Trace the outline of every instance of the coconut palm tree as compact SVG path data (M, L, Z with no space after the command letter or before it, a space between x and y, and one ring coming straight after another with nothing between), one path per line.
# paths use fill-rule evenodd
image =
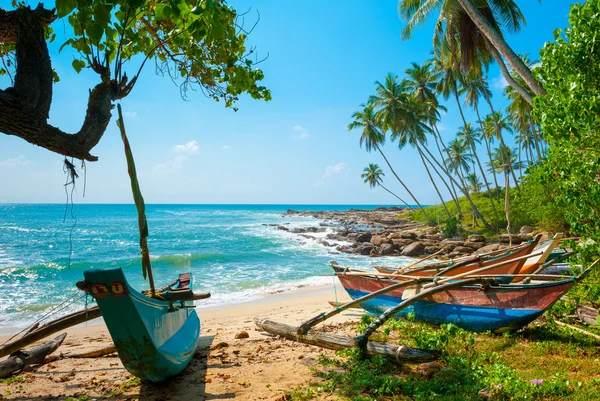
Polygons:
M467 145L459 139L454 139L448 143L448 158L444 161L449 171L454 172L464 181L464 177L469 173L471 164L473 163L473 155L469 151Z
M389 193L395 197L399 200L410 209L412 207L397 195L391 191L382 184L383 179L382 179L385 175L381 169L377 164L371 163L367 166L369 167L364 168L363 173L360 175L364 182L369 184L370 188L374 188L378 186L382 188Z
M523 15L514 0L491 0L479 1L476 8L469 0L400 0L398 9L401 17L408 22L402 33L403 38L408 39L417 25L424 23L428 15L439 9L439 15L434 30L434 48L438 53L442 47L448 48L453 56L455 67L459 64L464 71L474 72L475 69L483 70L482 66L489 65L492 56L499 65L507 81L518 90L523 92L523 97L529 97L528 93L513 80L504 63L503 57L510 63L534 91L538 95L544 94L543 88L533 77L528 69L504 41L502 31L518 32L525 21ZM527 101L532 102L530 96Z
M494 129L495 133L495 138L498 139L501 145L503 145L499 148L504 150L511 149L506 146L503 138L502 131L505 131L511 133L513 132L511 125L508 120L507 117L503 116L503 111L500 109L498 112L494 111L493 107L490 100L489 104L492 112L491 114L490 121ZM519 186L513 169L511 173L515 182L517 190L519 190ZM507 154L506 156L508 159L510 155ZM488 118L486 115L486 119Z
M464 79L461 92L465 95L465 104L469 104L475 111L482 134L481 136L484 141L489 160L491 160L491 153L490 144L487 135L483 134L485 129L483 120L481 118L479 110L479 100L481 96L486 96L491 97L491 91L489 90L489 86L486 80L480 75L473 75L471 74ZM493 175L496 191L498 192L499 188L496 175ZM487 184L487 179L484 178L488 189L489 192L489 187Z
M463 127L460 127L457 135L457 139L461 140L465 145L469 147L479 168L487 190L488 199L489 199L496 221L499 221L499 217L496 210L496 207L491 194L491 191L487 182L486 176L476 150L476 144L480 142L480 138L482 134L481 130L477 128L473 128L471 124L467 124ZM474 165L473 167L474 171L475 169ZM469 181L467 178L467 184Z
M479 179L479 177L474 173L470 174L469 174L465 177L469 190L474 193L479 193L483 187L483 185Z
M439 190L426 161L423 156L422 146L426 146L426 133L430 133L431 129L427 124L428 120L427 107L426 103L430 101L421 102L418 97L412 95L407 97L407 101L404 105L408 111L403 119L395 122L388 127L391 133L390 138L394 141L398 141L399 149L403 149L408 144L416 149L425 168L429 178L439 198L448 218L452 217Z
M362 130L359 142L360 146L364 145L368 153L375 149L381 154L393 174L402 186L408 193L419 208L423 213L426 219L430 222L432 222L430 218L416 198L400 178L393 168L385 155L382 151L380 145L385 144L385 136L382 130L375 122L375 112L372 105L366 105L361 105L362 109L356 112L352 115L353 121L348 125L348 130L360 129Z

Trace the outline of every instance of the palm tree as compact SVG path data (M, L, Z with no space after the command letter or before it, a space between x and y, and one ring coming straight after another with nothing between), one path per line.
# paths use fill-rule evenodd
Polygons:
M490 163L490 168L495 174L503 172L505 177L505 210L507 221L507 231L509 235L509 240L512 245L512 240L510 234L511 227L510 222L510 199L509 195L510 181L510 174L515 168L519 168L519 163L515 155L515 150L510 148L505 145L501 144L493 151L492 163Z
M369 184L370 188L374 188L378 186L382 188L389 193L398 199L410 209L412 207L397 195L391 191L382 184L382 179L385 175L381 169L377 164L371 163L367 166L369 167L364 168L363 173L360 175L364 182Z
M483 185L476 174L472 173L473 174L469 174L465 177L469 190L474 193L478 193L482 190Z
M486 176L476 150L476 143L480 143L480 138L482 134L481 129L473 128L471 124L467 124L463 127L460 127L457 135L457 139L461 140L464 144L470 147L472 153L476 161L485 184L487 191L488 198L490 202L496 221L499 221L499 217L497 213L496 209L486 177Z
M480 115L478 106L480 96L486 96L490 97L491 95L487 81L480 75L468 75L463 83L462 92L465 96L465 104L469 104L475 110L480 128L483 135L481 136L484 140L489 160L491 160L491 154L490 143L488 139L488 136L483 134L485 130L484 123ZM496 175L493 175L496 190L499 191L499 188ZM489 192L489 187L487 184L487 179L484 178L488 189Z
M385 144L385 136L379 127L375 122L375 112L373 106L367 106L361 105L363 109L354 113L351 118L355 119L348 125L348 130L358 129L362 129L361 135L359 141L360 146L365 145L365 149L369 152L375 149L381 154L390 169L396 178L411 197L415 203L421 210L428 221L432 222L428 215L412 193L400 178L391 165L385 155L382 151L380 145Z
M445 161L447 167L449 171L454 172L464 181L464 177L470 170L470 166L473 161L473 155L468 152L467 145L459 139L454 139L448 143L448 157Z
M495 112L491 103L488 98L489 103L491 112L490 122L494 129L495 133L495 138L499 140L502 146L500 148L505 150L509 149L506 145L503 138L502 132L503 130L512 133L512 128L506 117L504 117L501 109L497 112ZM516 185L517 190L519 190L519 186L517 182L516 177L514 170L510 170ZM507 159L510 155L507 154ZM488 118L486 115L486 119Z
M452 217L438 188L423 155L421 147L426 145L426 133L431 133L431 128L427 125L428 117L426 110L428 101L421 102L415 95L408 96L404 105L408 112L399 114L405 114L404 118L395 122L388 127L391 132L391 139L398 141L399 148L402 149L408 144L416 149L426 170L429 178L439 198L448 218Z
M399 10L401 17L407 21L407 25L403 30L403 38L409 38L417 25L424 23L429 14L439 9L439 16L434 29L434 49L439 53L443 47L449 49L455 66L461 65L463 71L483 70L482 66L487 66L493 57L499 65L507 81L518 90L522 91L525 98L528 94L512 78L502 59L503 56L527 82L537 95L544 94L543 88L532 76L529 70L514 53L502 38L502 31L518 32L525 21L523 15L514 0L495 0L479 1L476 8L469 0L399 0Z

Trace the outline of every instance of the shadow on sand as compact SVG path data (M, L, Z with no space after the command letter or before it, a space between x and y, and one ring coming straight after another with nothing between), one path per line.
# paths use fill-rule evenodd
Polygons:
M142 382L140 387L139 400L144 401L181 400L193 400L197 401L210 400L223 400L235 398L235 393L213 394L207 394L205 390L206 388L206 375L208 364L208 357L210 353L210 347L215 336L201 336L198 342L198 350L187 368L180 374L164 382L160 383Z

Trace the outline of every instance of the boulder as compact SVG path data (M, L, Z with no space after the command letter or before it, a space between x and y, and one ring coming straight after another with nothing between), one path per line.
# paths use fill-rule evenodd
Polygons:
M474 250L474 249L469 247L463 246L458 246L454 248L453 252L456 253L465 254L469 254L473 252Z
M430 246L425 246L424 251L424 253L429 254L433 254L437 252L441 249L439 246L435 245L428 245Z
M286 227L280 224L275 224L274 226L278 229L285 231L289 231L287 232L291 231Z
M496 251L503 248L506 248L506 245L494 243L495 244L490 244L485 246L478 249L476 253L479 254L481 254Z
M383 244L379 249L379 253L384 256L387 255L391 255L395 253L396 253L396 251L395 247L391 244Z
M512 244L515 245L519 244L524 241L521 239L519 235L515 234L511 234L509 238L509 234L502 234L499 236L500 242L505 243L510 243L511 238L512 240Z
M529 234L534 232L532 231L534 231L532 227L527 225L525 225L520 228L519 234Z
M479 234L473 234L468 236L467 241L472 242L485 242L486 240L484 236Z
M243 330L242 330L235 335L235 339L244 339L249 338L249 335L247 331Z
M369 242L365 242L361 244L356 248L356 252L361 254L362 255L370 255L371 252L375 247L376 246Z
M486 246L486 242L474 242L466 241L465 244L465 246L467 246L476 250Z
M398 247L403 247L411 244L415 242L414 240L410 239L396 239L396 238L391 240L393 244L397 246Z
M418 234L416 232L412 231L401 231L399 234L400 238L405 239L410 239L414 240L418 238Z
M292 232L297 234L300 233L305 233L306 231L306 229L302 228L294 228L292 231Z
M372 233L370 232L365 232L359 234L356 239L357 242L368 242L370 241L372 237Z
M524 241L524 242L533 240L533 234L531 233L520 233L519 236L520 240Z
M407 256L414 257L422 255L425 249L425 247L423 243L417 241L409 245L404 248L401 254L403 256Z
M370 240L370 242L377 246L379 246L383 243L384 239L386 238L380 235L373 235Z

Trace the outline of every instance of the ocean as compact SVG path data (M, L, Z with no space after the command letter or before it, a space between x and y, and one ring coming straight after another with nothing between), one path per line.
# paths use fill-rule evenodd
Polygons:
M322 222L312 217L282 216L286 210L325 210L370 209L378 205L156 205L147 205L146 211L150 234L148 240L155 282L159 286L173 281L179 273L192 272L194 290L212 292L211 298L197 302L198 309L241 303L257 299L269 294L293 290L304 286L331 285L333 294L334 278L328 265L331 259L350 266L367 268L374 260L365 256L336 253L335 249L321 245L318 239L323 239L336 228L327 226L325 232L309 233L317 238L311 239L278 229L268 224L285 224L288 228L318 226ZM87 298L75 288L76 281L82 280L84 270L111 267L122 267L131 285L138 289L148 288L141 271L137 217L134 204L76 204L72 208L57 204L0 204L0 333L15 332L51 312L53 318L95 303L91 297ZM408 263L408 258L377 258L377 263L400 266Z

